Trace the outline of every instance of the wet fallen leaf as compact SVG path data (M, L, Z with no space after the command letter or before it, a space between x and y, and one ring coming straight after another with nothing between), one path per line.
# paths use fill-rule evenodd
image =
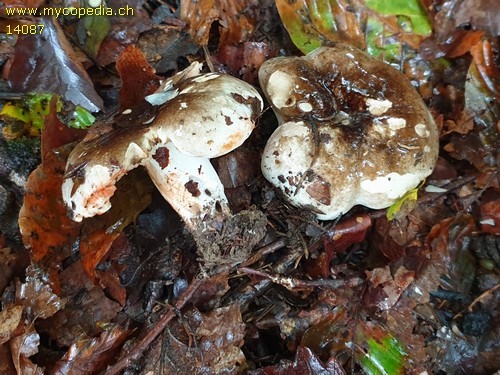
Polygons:
M344 0L301 0L295 1L277 0L276 5L282 20L295 45L304 53L308 53L320 46L340 41L349 43L360 48L365 48L365 42L360 21L363 17L359 8L355 8L352 3Z
M245 42L243 45L237 46L226 45L221 47L218 54L215 58L219 64L223 64L224 68L228 68L230 73L241 78L245 81L255 85L258 83L258 71L261 65L268 59L276 55L276 51L273 51L269 45L263 42Z
M457 216L457 217L444 220L433 227L428 237L428 241L436 252L441 258L440 262L445 266L445 274L441 276L442 286L446 289L458 292L464 295L468 295L474 279L475 273L475 260L468 248L467 238L475 229L475 225L472 217L468 215Z
M147 60L157 73L166 75L173 71L178 71L183 68L179 63L185 55L192 55L196 54L200 47L194 43L190 35L182 30L162 25L158 25L141 34L139 39L137 45L143 52ZM180 23L180 20L174 19Z
M161 78L154 73L154 69L149 65L140 49L133 45L127 47L120 55L116 63L116 68L122 80L122 86L120 90L120 111L132 108L140 103L144 102L145 96L151 94L159 87L159 83Z
M377 298L372 296L369 303L373 305L376 300L376 306L381 310L387 310L393 307L397 302L406 289L413 281L415 276L415 272L407 269L403 266L399 267L393 276L388 266L381 268L376 268L371 271L366 271L368 278L374 288L379 290L376 292L369 290L367 293L368 296L373 293L379 296Z
M382 0L366 0L365 3L367 7L367 29L366 33L367 47L368 52L374 56L382 55L385 61L394 62L405 60L403 51L406 45L410 47L414 50L418 49L420 43L426 36L430 35L432 30L426 11L418 0L386 2Z
M197 310L193 310L184 315L182 320L186 322L190 330L186 331L183 325L177 323L167 329L163 336L161 344L163 348L161 356L158 360L149 364L146 371L169 373L197 373L201 368L210 373L240 373L246 366L246 360L240 348L243 343L244 333L244 325L241 319L240 308L236 305L232 305L215 309L207 313L201 313Z
M16 302L22 305L24 308L26 316L32 323L37 318L46 319L52 316L58 311L64 308L65 303L59 296L55 294L51 285L49 285L47 281L49 278L46 272L33 265L26 268L27 275L24 283L17 281L16 286Z
M403 346L401 341L379 326L365 324L361 324L357 329L357 335L355 341L358 348L357 358L364 371L370 374L403 374L410 369L411 363L409 354Z
M18 374L42 375L44 374L44 370L32 362L29 357L37 353L38 353L38 347L40 343L40 338L33 325L26 327L26 332L20 335L15 337L10 340L10 347L14 364Z
M101 333L99 337L91 339L80 339L70 347L66 353L55 365L48 374L55 375L71 374L78 375L88 375L93 374L105 369L108 364L110 364L118 352L121 346L133 330L123 328L119 326L111 326Z
M97 56L96 61L99 66L106 66L116 62L117 58L126 47L126 46L136 44L140 34L149 30L153 27L153 23L147 9L146 0L107 0L106 5L113 10L122 9L127 9L127 15L121 16L116 14L109 17L100 17L109 19L111 26L106 38L102 41Z
M65 206L62 200L61 188L66 161L69 150L67 146L56 153L47 153L45 160L30 176L27 182L23 205L19 215L19 224L24 243L32 252L33 260L37 261L43 259L48 253L53 253L61 258L65 256L65 251L69 251L79 232L81 224L73 221L67 216Z
M65 308L59 311L53 316L47 319L37 321L37 328L39 332L47 335L61 347L69 347L74 344L77 340L87 338L92 338L99 335L103 332L103 327L99 325L99 322L108 322L115 318L118 313L122 308L120 304L108 298L100 287L95 286L93 282L85 272L80 262L76 262L61 272L59 276L61 282L62 294L66 302Z
M2 293L13 277L15 273L16 267L16 261L17 257L15 253L9 248L0 246L0 294Z
M43 18L44 25L43 38L36 35L26 35L20 36L16 45L14 59L9 74L9 80L13 90L20 92L48 92L57 94L66 100L83 107L92 112L96 112L103 108L103 102L95 90L89 76L76 57L72 48L61 29L56 18Z
M344 375L346 374L342 367L333 356L326 364L323 364L309 348L301 346L298 346L294 362L283 360L278 365L266 367L259 370L248 372L253 375L321 375L325 374L338 375Z
M101 16L92 15L90 16L86 16L79 20L78 26L80 30L79 35L85 35L84 45L85 49L93 58L97 57L100 47L103 41L106 37L111 27L109 17L105 17Z
M0 373L7 375L13 375L17 374L16 369L12 360L12 356L9 344L5 342L5 344L0 345Z
M488 202L481 205L481 220L480 222L483 232L489 233L497 235L500 234L500 200L494 200Z
M181 1L181 9L180 18L188 25L188 29L195 42L200 45L208 45L209 37L211 26L215 21L219 23L220 40L219 45L222 46L246 42L254 31L259 3L255 0L208 0L201 3L193 0Z

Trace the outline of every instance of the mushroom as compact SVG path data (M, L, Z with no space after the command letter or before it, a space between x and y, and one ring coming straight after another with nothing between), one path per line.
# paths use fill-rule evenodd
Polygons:
M217 73L199 74L201 64L196 63L165 82L158 91L147 99L155 105L162 105L152 112L150 106L144 113L141 108L124 111L104 134L95 135L96 131L91 133L75 147L68 159L62 190L63 199L73 220L80 221L84 218L105 213L111 206L110 199L116 189L115 183L129 171L141 165L145 167L152 180L163 196L179 214L189 228L193 229L203 222L215 227L229 215L230 211L223 186L209 159L223 155L240 146L252 132L256 118L261 112L263 103L259 93L249 84L231 76ZM124 121L133 121L132 126L123 126Z
M320 47L304 57L279 57L269 60L261 66L259 73L260 85L275 112L280 124L267 142L263 155L261 166L263 174L272 184L279 188L293 205L312 210L320 220L331 220L343 214L358 204L377 209L388 207L431 173L436 163L438 152L438 131L431 115L417 92L403 74L384 62L375 59L357 48L339 43L332 47Z

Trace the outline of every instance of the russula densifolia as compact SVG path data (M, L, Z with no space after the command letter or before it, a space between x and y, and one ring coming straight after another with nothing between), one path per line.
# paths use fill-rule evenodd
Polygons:
M133 126L121 127L117 124L113 129L101 136L90 135L77 145L70 155L67 164L65 177L62 187L62 196L72 218L76 221L106 212L111 207L110 199L114 192L116 182L129 171L141 165L145 167L153 181L163 196L179 214L189 228L193 229L202 221L211 222L217 218L222 221L230 212L222 184L209 159L223 155L240 146L252 132L256 118L262 110L262 99L257 91L249 84L231 76L217 73L199 74L200 64L195 64L166 81L158 91L147 99L154 104L163 106L154 117Z
M259 72L260 85L279 119L280 124L268 141L263 154L262 163L263 174L271 183L280 188L291 204L316 211L318 219L327 220L334 219L358 204L377 209L388 207L432 172L438 156L438 131L431 115L417 92L403 74L390 66L349 45L339 44L333 47L322 47L303 57L280 57L272 59L263 64Z

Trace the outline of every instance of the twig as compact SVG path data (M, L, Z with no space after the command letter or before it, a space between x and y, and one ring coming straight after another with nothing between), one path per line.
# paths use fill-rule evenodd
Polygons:
M107 369L106 374L109 375L115 375L119 373L132 363L138 360L144 351L149 348L152 342L164 331L171 319L176 316L175 311L183 308L203 282L205 280L201 278L195 278L188 287L181 295L176 302L173 308L166 312L155 324L152 328L145 336L127 355L127 356L119 361L111 367Z
M480 295L468 306L466 310L469 312L472 312L474 306L489 295L493 294L496 290L500 288L500 283L499 283L484 292ZM455 320L461 316L462 316L464 310L462 310L462 311L455 315L453 319Z
M279 238L279 239L265 246L261 247L258 251L240 265L243 267L248 266L256 262L266 255L274 252L286 246L287 244L287 239L285 238Z
M290 290L320 288L335 289L346 286L351 287L357 286L363 283L362 278L353 278L345 280L320 279L309 281L302 280L295 278L278 275L271 275L267 273L249 268L240 266L239 271L247 274L259 276L268 279L277 284L281 285Z

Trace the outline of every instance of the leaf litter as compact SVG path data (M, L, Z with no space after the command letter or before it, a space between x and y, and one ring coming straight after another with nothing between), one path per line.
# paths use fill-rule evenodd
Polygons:
M124 178L109 213L77 225L68 218L59 191L70 147L86 132L70 130L59 120L53 105L43 117L41 164L37 167L29 160L14 169L31 174L27 183L15 179L9 168L0 169L1 263L0 360L2 373L94 374L99 373L237 373L267 374L434 373L490 374L500 368L498 360L499 233L498 128L500 122L498 25L495 18L484 18L483 8L489 6L489 14L500 13L497 5L484 0L472 8L469 1L439 4L431 0L398 4L312 0L293 3L239 1L234 3L215 1L201 7L195 2L155 4L143 1L135 5L137 17L111 18L109 32L97 39L78 40L72 19L63 24L69 40L87 49L88 58L78 58L58 25L47 22L53 32L42 47L38 38L20 37L10 55L17 63L3 65L15 91L51 92L93 111L107 110L98 116L97 137L119 121L121 126L134 126L140 119L114 113L141 105L163 77L188 65L190 61L203 59L198 43L213 57L213 66L255 84L259 65L272 56L310 51L314 46L347 41L399 67L413 81L430 106L440 130L442 147L436 170L412 196L411 204L396 206L388 222L385 210L368 210L357 206L336 222L318 222L311 213L291 207L262 179L258 167L260 152L276 124L267 110L251 138L239 149L215 161L234 212L253 212L254 220L240 216L233 226L207 240L216 244L210 265L200 263L196 242L140 170ZM120 54L117 66L123 90L102 100L96 89L116 81L90 67L94 63L110 72ZM168 57L153 43L140 41L160 33L170 35L163 44L173 56ZM241 238L240 225L258 226L255 238ZM47 80L42 77L53 76L56 68L74 80ZM13 163L9 152L1 152L2 163ZM21 140L2 140L5 150ZM231 247L236 243L248 244L242 253ZM57 51L64 51L65 60L52 60ZM15 234L16 229L17 214L23 242ZM127 37L121 40L116 30L127 30ZM86 22L87 31L101 26ZM81 88L75 96L71 83ZM109 2L112 8L127 2ZM459 8L455 18L446 17ZM183 42L174 48L175 38Z

